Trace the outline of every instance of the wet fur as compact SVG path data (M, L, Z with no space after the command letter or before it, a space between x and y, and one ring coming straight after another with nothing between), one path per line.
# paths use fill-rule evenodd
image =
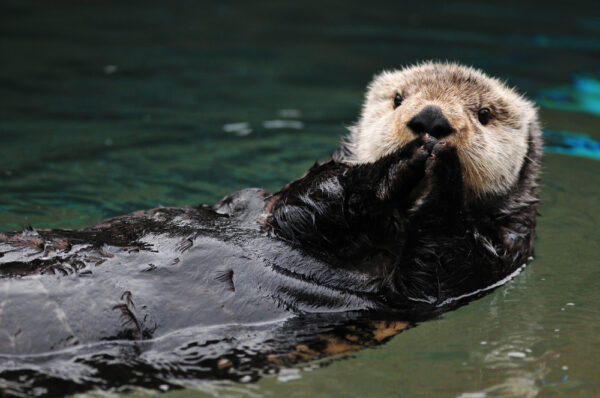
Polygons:
M475 296L453 301L448 300L494 284L526 262L532 251L537 205L537 180L542 144L533 106L481 72L453 65L428 64L382 75L371 84L361 118L337 153L273 195L256 188L233 193L211 207L150 209L107 220L91 228L76 230L28 230L0 235L0 363L11 363L9 368L0 366L0 385L9 383L15 395L29 395L41 386L51 395L62 396L95 387L107 388L130 384L153 388L176 387L178 379L211 379L254 380L263 371L378 344L411 325L456 307ZM433 103L441 107L457 132L441 140L408 131L402 124L422 106ZM468 103L492 107L495 120L486 129L477 125ZM394 90L402 88L405 101L395 111L392 106ZM51 362L42 355L31 363L28 355L19 360L19 355L51 352ZM67 363L69 371L57 375L54 369ZM74 363L84 364L84 370L70 366Z
M532 253L537 211L537 179L542 148L541 135L534 106L500 83L478 71L458 65L428 63L393 72L383 72L370 85L360 119L331 161L313 166L304 177L286 186L271 199L269 216L266 225L275 235L324 257L337 267L346 267L382 275L381 294L390 304L412 302L437 303L493 284L527 262ZM456 132L439 141L427 135L418 136L405 125L422 107L433 104L440 107ZM486 127L477 122L477 109L489 107L494 118ZM402 92L403 104L396 109L392 105L395 92Z

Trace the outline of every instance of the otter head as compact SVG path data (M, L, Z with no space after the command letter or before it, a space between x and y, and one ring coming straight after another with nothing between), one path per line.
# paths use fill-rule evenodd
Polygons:
M351 133L346 140L344 150L346 160L353 163L370 163L394 151L425 133L454 143L463 169L465 189L469 195L504 194L518 181L520 172L528 153L530 142L538 143L540 134L534 105L498 80L489 77L477 70L455 64L427 63L394 71L386 71L376 76L369 86L359 121L350 129Z

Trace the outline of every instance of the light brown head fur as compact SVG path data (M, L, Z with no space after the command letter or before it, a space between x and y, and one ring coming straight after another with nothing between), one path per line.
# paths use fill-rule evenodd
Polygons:
M534 105L498 80L487 76L480 71L456 64L440 63L424 63L393 71L386 71L376 76L369 86L359 121L350 128L350 134L345 143L348 162L356 163L370 163L394 151L416 138L417 134L407 126L408 122L424 108L429 105L438 106L455 132L442 138L455 144L463 169L465 188L470 195L504 194L517 182L528 148L530 129L538 129L536 109ZM485 126L478 120L478 111L485 107L491 111L491 120ZM399 93L403 101L394 109L394 97Z

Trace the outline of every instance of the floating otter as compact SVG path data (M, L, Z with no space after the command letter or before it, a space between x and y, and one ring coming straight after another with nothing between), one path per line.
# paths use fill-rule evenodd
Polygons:
M303 176L272 195L260 189L245 189L224 198L217 205L188 208L157 208L107 220L91 228L79 230L37 230L0 234L0 386L5 392L62 394L88 388L132 384L157 388L172 385L177 378L229 378L245 381L276 365L350 351L380 342L411 325L412 321L425 319L461 304L499 284L526 263L532 252L537 204L537 178L541 153L541 135L534 106L503 84L471 68L450 64L428 63L378 75L370 85L360 119L331 160L315 165ZM349 325L362 325L353 338L347 338Z
M542 149L541 134L535 108L532 104L499 82L473 69L453 64L428 63L398 71L382 73L370 84L360 119L333 158L324 164L316 165L302 178L285 187L271 199L267 224L278 236L299 246L316 251L337 267L351 267L381 278L377 290L388 303L422 302L437 303L493 284L524 264L531 254L537 208L537 179Z

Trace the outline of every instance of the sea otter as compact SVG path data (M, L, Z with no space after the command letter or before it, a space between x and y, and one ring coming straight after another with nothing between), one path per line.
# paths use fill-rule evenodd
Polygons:
M360 118L331 160L310 169L304 177L291 183L269 199L267 224L278 237L318 253L334 266L355 269L381 278L378 290L388 303L413 301L436 303L491 285L526 263L532 251L537 210L537 180L542 150L541 131L534 105L498 81L474 69L454 64L428 63L378 75L369 86Z
M157 387L179 378L247 377L240 369L270 366L284 358L308 358L344 351L323 337L348 324L369 326L350 347L376 343L410 325L399 320L414 321L436 315L501 282L525 263L532 253L537 207L537 180L542 147L540 129L534 106L510 88L474 69L454 64L426 63L378 75L369 86L361 116L330 160L313 166L305 175L272 194L260 189L246 189L227 196L214 206L153 209L115 218L83 230L37 230L0 234L0 388L19 393L41 391L63 394L93 386L106 387L126 383Z

